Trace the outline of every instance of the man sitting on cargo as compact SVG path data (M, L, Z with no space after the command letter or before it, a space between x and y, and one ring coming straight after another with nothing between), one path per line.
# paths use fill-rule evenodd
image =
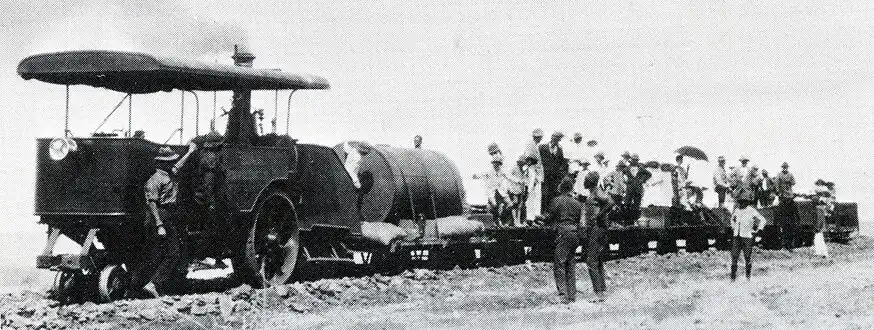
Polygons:
M502 170L503 158L498 154L493 155L492 162L493 170L479 174L474 174L472 179L482 179L485 187L485 191L487 195L489 209L493 216L497 225L502 226L508 222L508 217L512 209L509 204L508 188L510 181L506 173Z

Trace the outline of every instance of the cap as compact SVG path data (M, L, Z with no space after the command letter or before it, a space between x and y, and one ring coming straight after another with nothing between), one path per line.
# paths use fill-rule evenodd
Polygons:
M173 151L170 147L166 146L159 148L158 154L155 158L155 160L160 161L173 161L179 158L179 155L174 152Z
M532 135L534 137L542 137L544 134L542 129L538 128L537 128L533 130Z
M604 153L601 151L599 151L594 154L594 157L599 157L604 158Z
M215 131L212 131L207 134L203 136L203 148L215 148L221 146L224 142L224 137L219 133Z
M781 167L786 168L790 167L789 166L788 162L783 162L781 166Z
M716 159L719 161L724 161L725 159L725 157L721 155L722 156L720 156Z
M555 131L552 135L552 137L555 137L560 138L564 137L564 134L560 131Z
M580 138L580 140L583 136L580 132L576 132L575 134L574 132L573 138L575 139Z
M630 157L630 155L629 151L625 150L627 151L625 151L620 155L623 157Z
M626 167L626 163L622 160L619 160L616 165L616 167Z
M745 155L741 155L739 158L739 161L749 161L749 157L748 159Z
M569 192L573 190L574 183L572 179L566 176L561 181L558 187L559 194L560 193L565 193Z
M633 160L640 160L640 158L638 154L636 152L629 157Z
M493 142L494 143L489 144L487 148L488 153L491 154L497 153L500 152L500 149L497 143Z

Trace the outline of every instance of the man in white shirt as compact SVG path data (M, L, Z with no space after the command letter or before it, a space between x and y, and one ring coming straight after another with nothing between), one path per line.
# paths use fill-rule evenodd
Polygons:
M715 170L713 176L714 191L718 194L718 208L724 208L725 196L728 191L729 187L729 180L728 175L726 171L725 166L726 161L724 156L718 156L718 165Z
M499 155L495 155L491 162L493 167L492 170L479 174L474 174L472 179L482 179L487 196L488 206L497 224L502 225L506 216L509 198L509 186L511 181L502 169L503 157Z
M565 149L565 154L564 154L568 161L569 171L572 174L580 170L582 165L582 160L586 157L585 153L586 151L585 147L582 143L583 138L581 133L578 132L573 135L572 142Z
M741 250L743 249L746 269L746 279L750 279L752 266L750 258L751 258L752 246L754 242L753 237L754 233L764 228L766 220L754 207L750 207L748 201L740 199L737 203L738 207L733 213L731 217L732 233L732 250L731 255L732 259L731 272L731 280L734 281L736 277L737 264Z

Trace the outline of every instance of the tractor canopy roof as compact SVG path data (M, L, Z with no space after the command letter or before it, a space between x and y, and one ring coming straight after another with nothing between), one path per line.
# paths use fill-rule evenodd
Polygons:
M38 54L27 57L19 63L17 73L26 80L35 79L49 83L65 85L86 85L105 88L123 93L151 93L176 89L194 91L219 91L241 89L251 90L326 89L330 87L326 79L315 75L286 73L274 70L255 69L247 67L207 63L197 61L150 55L145 53L101 50L89 50L85 51L70 51Z

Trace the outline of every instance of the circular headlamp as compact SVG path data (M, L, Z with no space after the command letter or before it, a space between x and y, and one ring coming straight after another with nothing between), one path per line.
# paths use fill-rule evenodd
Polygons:
M49 154L51 159L58 161L64 159L68 154L77 151L77 146L76 142L72 139L64 137L66 138L56 138L51 141L49 145Z

